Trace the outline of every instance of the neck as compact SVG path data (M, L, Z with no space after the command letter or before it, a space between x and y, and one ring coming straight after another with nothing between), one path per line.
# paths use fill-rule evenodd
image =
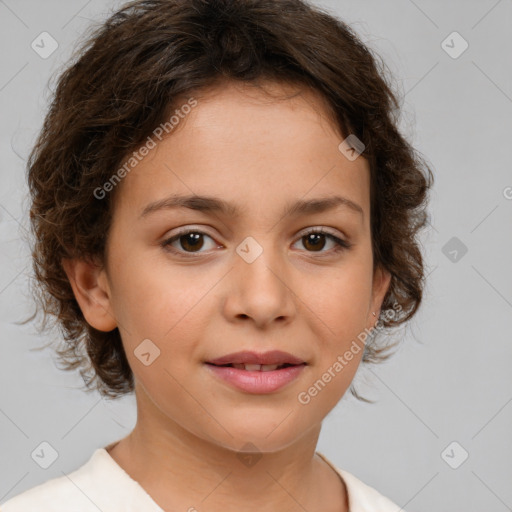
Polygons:
M144 406L142 400L137 400L138 408L137 422L132 432L109 450L110 455L131 477L139 483L163 510L200 510L206 508L228 512L240 510L266 512L281 510L344 512L348 510L346 490L342 480L315 452L322 424L316 425L298 440L277 451L261 453L257 451L251 452L249 445L239 452L200 437L183 428L168 417L150 413L151 405Z

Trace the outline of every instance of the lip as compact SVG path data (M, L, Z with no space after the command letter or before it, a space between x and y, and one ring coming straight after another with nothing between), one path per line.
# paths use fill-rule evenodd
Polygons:
M212 365L235 364L258 364L262 365L275 364L281 365L286 363L294 365L298 365L307 364L303 360L286 352L276 350L260 353L250 351L243 351L229 354L206 362Z
M296 365L270 371L254 371L238 369L233 367L225 366L216 366L210 363L205 363L206 368L216 376L238 389L249 393L258 394L264 394L271 393L280 389L299 377L307 366L306 363ZM265 364L263 363L253 363L256 364Z

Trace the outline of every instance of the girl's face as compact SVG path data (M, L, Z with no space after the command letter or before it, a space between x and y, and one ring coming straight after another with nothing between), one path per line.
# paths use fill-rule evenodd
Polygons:
M186 431L202 439L235 450L251 442L262 452L282 449L317 427L348 389L364 352L357 336L374 325L391 278L386 272L373 275L370 229L370 179L367 161L361 156L351 161L338 148L343 139L327 119L320 99L309 90L287 101L272 101L260 91L243 85L225 84L199 100L170 135L158 144L122 179L108 244L108 264L103 275L109 309L120 331L129 362L135 376L139 419L175 431ZM250 392L221 379L206 362L239 351L267 352L273 350L285 351L307 363L289 383L271 392ZM345 201L333 201L331 207L304 208L285 213L296 203L328 200L341 196ZM196 198L187 206L148 207L154 203L185 196ZM275 90L290 91L274 83ZM194 234L177 236L186 229ZM338 238L349 247L336 244ZM209 202L198 199L207 195Z

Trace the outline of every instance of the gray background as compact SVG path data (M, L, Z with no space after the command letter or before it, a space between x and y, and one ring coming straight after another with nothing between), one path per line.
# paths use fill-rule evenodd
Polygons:
M512 383L510 367L512 360L512 174L510 160L512 125L512 2L508 0L455 1L397 0L316 1L354 26L365 42L382 56L394 74L404 99L401 129L433 166L436 180L430 203L431 225L422 236L429 274L424 305L406 330L400 351L386 364L358 372L358 390L378 403L369 406L347 395L325 420L318 450L410 512L444 511L487 512L512 510ZM29 351L52 337L40 337L30 325L20 327L13 323L33 311L27 286L31 257L22 236L28 225L28 204L23 165L42 122L48 98L47 80L65 62L90 20L101 21L116 3L103 0L38 1L34 0L0 0L0 41L2 45L0 76L0 325L2 356L0 360L0 503L30 487L73 470L87 461L94 449L125 436L136 422L134 397L111 402L81 391L81 377L57 369L51 351ZM47 470L37 466L30 454L45 440L58 451L58 459ZM48 31L60 45L52 55L44 60L30 46L42 31ZM470 44L467 50L455 59L448 54L441 43L455 30ZM447 39L453 53L461 48L460 40ZM470 455L456 470L449 466L461 463L464 449ZM457 445L444 451L454 440Z

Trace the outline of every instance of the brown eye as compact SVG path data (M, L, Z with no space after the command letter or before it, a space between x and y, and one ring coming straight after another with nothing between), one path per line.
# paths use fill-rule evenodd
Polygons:
M302 237L306 241L302 243L308 250L310 249L314 251L322 250L325 245L325 234L321 233L311 233Z
M161 243L162 247L171 252L180 254L189 253L189 254L205 252L200 250L205 246L204 236L213 241L213 239L207 234L197 230L189 230L177 234ZM178 244L177 247L173 244ZM211 245L215 247L215 244Z
M187 251L192 251L196 250L201 249L204 244L204 240L202 238L203 234L195 232L191 232L184 235L181 235L178 239L182 247Z
M317 252L323 254L335 253L349 249L353 244L341 239L336 236L321 229L310 230L310 231L302 236L298 241L302 241L302 245L306 248L307 252ZM334 244L331 250L323 250L329 240Z

